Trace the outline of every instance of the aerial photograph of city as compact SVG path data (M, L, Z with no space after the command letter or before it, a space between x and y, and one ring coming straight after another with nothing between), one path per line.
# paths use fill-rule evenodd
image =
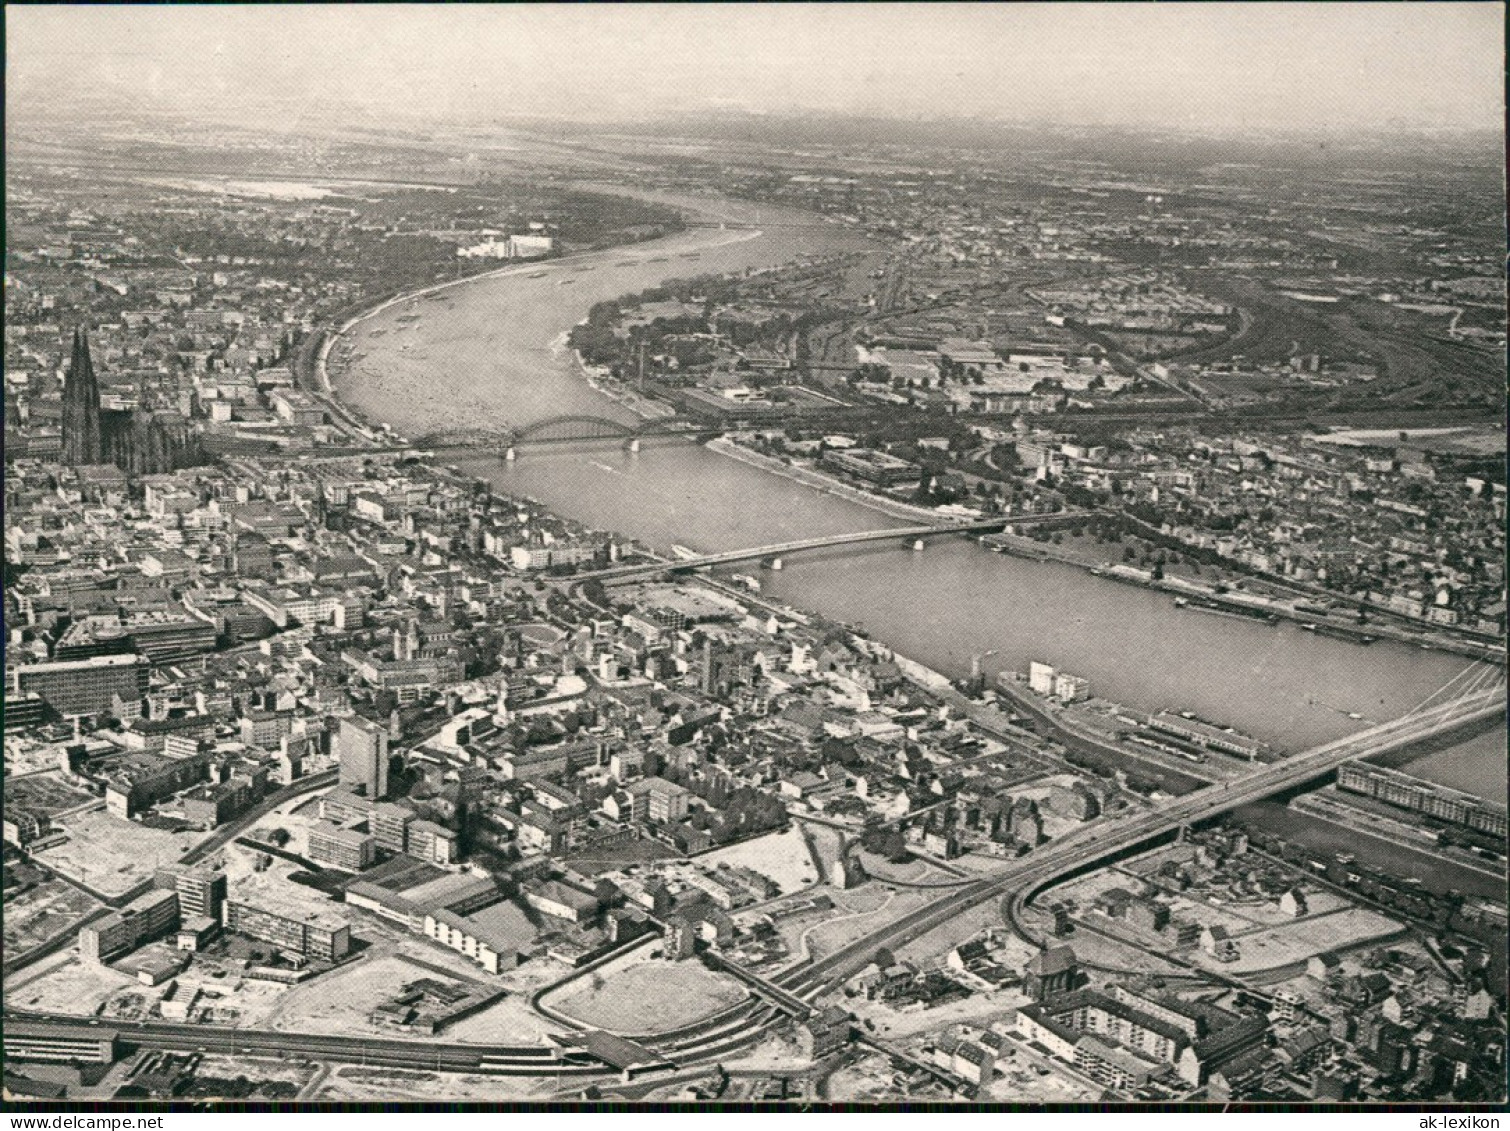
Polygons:
M1496 1128L1507 1086L1505 7L1502 3L1225 3L7 6L5 25L3 1090L7 1111L432 1108L901 1109L1055 1112L1440 1110Z

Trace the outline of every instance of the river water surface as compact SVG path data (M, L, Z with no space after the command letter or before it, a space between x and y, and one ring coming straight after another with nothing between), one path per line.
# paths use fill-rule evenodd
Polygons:
M1288 749L1304 748L1408 711L1463 671L1469 660L1385 642L1366 647L1318 637L1287 623L1276 626L1174 608L1169 596L1093 576L1078 567L998 556L964 539L936 541L917 553L899 543L791 556L784 570L761 574L766 594L799 608L858 624L899 651L951 675L964 675L977 654L989 673L1042 660L1091 679L1093 693L1143 709L1188 709ZM517 268L385 309L352 327L353 365L333 378L341 399L410 436L441 428L521 426L551 415L574 413L627 418L628 411L585 383L564 347L564 335L596 302L651 287L669 278L754 269L866 246L859 236L805 214L719 201L722 219L752 227L698 228L658 241L572 260ZM901 524L875 510L798 484L690 443L663 441L632 454L615 445L522 448L516 463L478 456L460 464L507 492L536 498L561 514L667 549L673 542L707 552ZM1505 728L1415 763L1412 771L1502 802L1506 796Z

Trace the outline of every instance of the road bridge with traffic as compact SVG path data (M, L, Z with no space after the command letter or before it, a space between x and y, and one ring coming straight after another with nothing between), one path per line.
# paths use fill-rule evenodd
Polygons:
M733 972L758 995L718 1017L643 1041L650 1048L674 1053L677 1064L707 1063L757 1042L786 1018L809 1016L817 999L869 962L878 948L901 946L989 899L1002 898L1008 923L1020 923L1021 913L1036 895L1058 883L1188 826L1325 777L1345 762L1379 756L1506 714L1505 687L1497 684L1378 725L1145 810L1096 820L1012 863L1007 871L969 882L817 960L801 963L769 979L742 967ZM140 1022L112 1025L131 1046L191 1052L198 1050L287 1053L347 1062L491 1072L514 1075L592 1077L608 1070L594 1058L541 1046L473 1045L220 1028L200 1025ZM73 1016L7 1011L7 1017L75 1029L85 1022Z
M1255 770L1245 776L1198 790L1152 809L1094 821L1014 862L1007 871L965 885L816 961L791 968L772 979L777 986L805 998L831 987L867 964L880 946L896 948L991 898L1005 898L1009 921L1017 919L1035 895L1074 875L1189 826L1325 777L1345 762L1375 757L1506 714L1505 687L1497 686L1401 717Z
M842 534L835 534L677 559L664 559L613 566L572 575L573 582L596 580L606 582L628 580L670 572L685 572L709 567L763 559L773 560L804 551L885 541L912 541L946 535L998 532L1008 523L1021 523L1021 518L997 517L990 519L908 526Z
M1505 687L1496 686L1387 722L1258 769L1241 778L1208 786L1152 809L1091 822L1018 860L1007 872L952 887L946 895L820 959L796 965L770 978L722 959L713 963L750 987L770 1011L762 1028L769 1028L784 1018L802 1020L813 1014L816 999L868 963L878 948L902 946L991 898L1003 898L1005 918L1021 932L1021 913L1036 895L1058 883L1191 825L1325 777L1345 762L1378 756L1506 713Z

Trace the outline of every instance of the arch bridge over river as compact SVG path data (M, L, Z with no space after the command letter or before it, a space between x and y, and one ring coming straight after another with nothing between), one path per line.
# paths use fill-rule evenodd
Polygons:
M520 427L447 429L425 434L412 440L414 447L426 449L465 449L495 450L504 455L525 446L558 445L616 440L632 446L645 437L661 436L684 437L690 440L701 440L717 434L719 430L679 416L668 416L627 422L600 415L563 414L545 418Z

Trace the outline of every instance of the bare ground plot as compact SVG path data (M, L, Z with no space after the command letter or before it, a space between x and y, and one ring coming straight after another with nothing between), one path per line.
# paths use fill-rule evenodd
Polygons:
M936 964L941 957L958 945L969 940L988 928L1000 928L1004 924L999 899L992 898L951 918L946 922L900 948L893 948L894 956L900 961L908 961L923 967ZM1022 960L1026 961L1033 952L1014 940L1008 947L1022 947Z
M375 1007L400 991L404 985L424 977L435 978L435 972L407 961L401 955L384 955L357 961L336 972L287 989L262 1022L264 1026L282 1031L323 1032L347 1035L394 1034L391 1027L374 1024L369 1018Z
M813 932L808 943L816 952L826 953L851 942L920 906L933 894L904 888L889 890L881 884L869 883L848 892L832 890L825 892L834 903L831 908L776 919L777 928L795 960L801 960L804 935ZM887 911L883 914L874 914L884 904Z
M290 1060L268 1057L232 1057L209 1054L202 1057L195 1070L193 1081L183 1095L187 1099L213 1099L292 1100L314 1079L319 1069L313 1062L295 1059Z
M233 1079L240 1075L246 1075L249 1079L263 1081L278 1081L294 1083L301 1087L313 1078L317 1069L314 1062L267 1057L226 1056L206 1053L202 1058L196 1073L204 1076Z
M695 961L674 962L646 957L638 951L582 977L548 1000L548 1006L587 1025L622 1034L653 1034L697 1021L740 1002L748 995L742 986L729 977L712 972Z
M374 947L374 958L379 953L390 953L415 960L410 965L420 964L447 969L459 979L478 982L490 986L510 986L548 981L565 973L566 964L542 957L528 962L517 971L502 975L492 975L464 955L423 935L407 933L394 937L391 943L380 943ZM364 920L363 937L369 933Z
M7 779L4 785L4 799L6 807L18 807L49 815L87 803L93 799L93 795L69 785L57 773L39 773L24 777Z
M7 898L4 907L3 945L7 954L16 955L42 943L70 926L100 905L94 900L61 880L52 880L20 895Z
M721 863L747 867L768 877L778 884L783 894L793 892L816 883L819 878L800 830L794 825L786 831L770 834L715 850L696 858L702 865L712 868Z
M1171 904L1173 912L1203 923L1219 923L1234 931L1241 931L1256 926L1277 926L1291 922L1292 918L1280 908L1279 900L1224 900L1218 895L1214 900L1193 891L1173 897ZM1312 888L1304 884L1300 886L1312 915L1327 914L1353 905L1345 897L1329 890ZM1113 873L1121 873L1131 881L1127 886L1134 891L1142 880L1151 875L1154 870L1144 867L1141 859L1108 870Z
M1301 887L1308 909L1308 914L1313 917L1328 914L1355 906L1345 896L1329 890ZM1278 900L1254 904L1246 903L1233 909L1255 923L1267 926L1281 926L1293 922L1292 917L1282 910Z
M1072 947L1082 966L1112 973L1125 973L1129 972L1174 975L1186 973L1183 967L1163 959L1151 947L1145 948L1101 934L1087 926L1083 926L1068 937L1059 941ZM1088 917L1089 924L1110 931L1115 921L1097 917ZM1037 923L1038 930L1046 936L1050 925L1045 918Z
M261 819L256 826L245 834L251 840L276 844L275 833L280 829L288 834L287 843L282 846L288 851L304 857L309 856L309 832L311 827L320 820L318 808L312 804L306 804L293 809L270 813Z
M854 1064L848 1065L833 1073L827 1081L826 1094L828 1099L834 1102L895 1102L896 1096L890 1080L894 1072L888 1058L881 1056L871 1056Z
M1055 1070L1043 1076L1029 1066L1012 1063L1006 1066L998 1066L1000 1074L980 1099L1007 1102L1030 1103L1081 1103L1094 1102L1100 1099L1100 1089L1089 1088Z
M154 830L132 821L115 817L101 809L68 817L61 823L70 836L67 842L39 851L36 858L52 869L108 896L122 894L153 875L157 868L175 861L208 834L196 830L176 833Z
M443 1036L445 1040L468 1043L523 1045L540 1043L548 1032L559 1031L560 1027L544 1019L530 1007L527 994L512 993L482 1011L458 1022L445 1030Z
M1038 897L1037 902L1046 906L1054 902L1068 901L1084 910L1100 895L1115 888L1128 888L1132 886L1130 876L1122 874L1116 869L1103 869L1054 888Z
M844 1001L844 1007L854 1012L863 1024L868 1021L880 1037L903 1038L941 1029L948 1026L963 1023L985 1026L1002 1017L1009 1011L1027 1003L1028 999L1018 989L1009 988L987 992L975 991L968 997L925 1009L915 1004L900 1011L878 1001L868 1001L861 997Z
M1368 909L1352 908L1325 915L1296 920L1287 926L1268 928L1239 936L1240 957L1235 962L1220 964L1203 954L1193 955L1195 959L1215 968L1219 966L1232 973L1261 971L1301 962L1324 951L1343 949L1399 933L1403 928L1400 923Z
M678 854L671 848L655 840L641 839L599 850L567 857L566 863L577 871L594 876L620 869L628 865L677 858Z
M278 1009L289 987L276 983L242 978L234 972L228 972L225 978L205 977L199 984L204 992L202 1020L206 1023L247 1027L261 1027L272 1013ZM199 975L198 967L191 967L187 977L181 980L187 982Z
M1216 903L1194 894L1174 896L1170 902L1171 915L1206 926L1221 926L1234 935L1269 924L1262 912L1263 904L1242 904L1226 902Z
M352 1101L419 1100L450 1101L470 1099L550 1099L558 1089L554 1078L497 1076L442 1072L423 1072L391 1068L364 1068L357 1066L342 1066L333 1071L313 1098L320 1101Z
M122 992L139 985L134 978L106 967L81 962L65 952L57 962L49 961L43 968L40 976L16 979L7 984L4 997L6 1009L81 1016L92 1016L109 1000Z
M832 953L895 917L899 899L916 904L917 897L869 885L864 890L851 893L842 906L837 904L832 910L803 917L804 922L792 945L793 954L816 959Z
M770 1071L775 1072L799 1070L810 1065L811 1061L803 1055L794 1040L784 1033L772 1033L742 1056L728 1061L724 1067L737 1071Z

